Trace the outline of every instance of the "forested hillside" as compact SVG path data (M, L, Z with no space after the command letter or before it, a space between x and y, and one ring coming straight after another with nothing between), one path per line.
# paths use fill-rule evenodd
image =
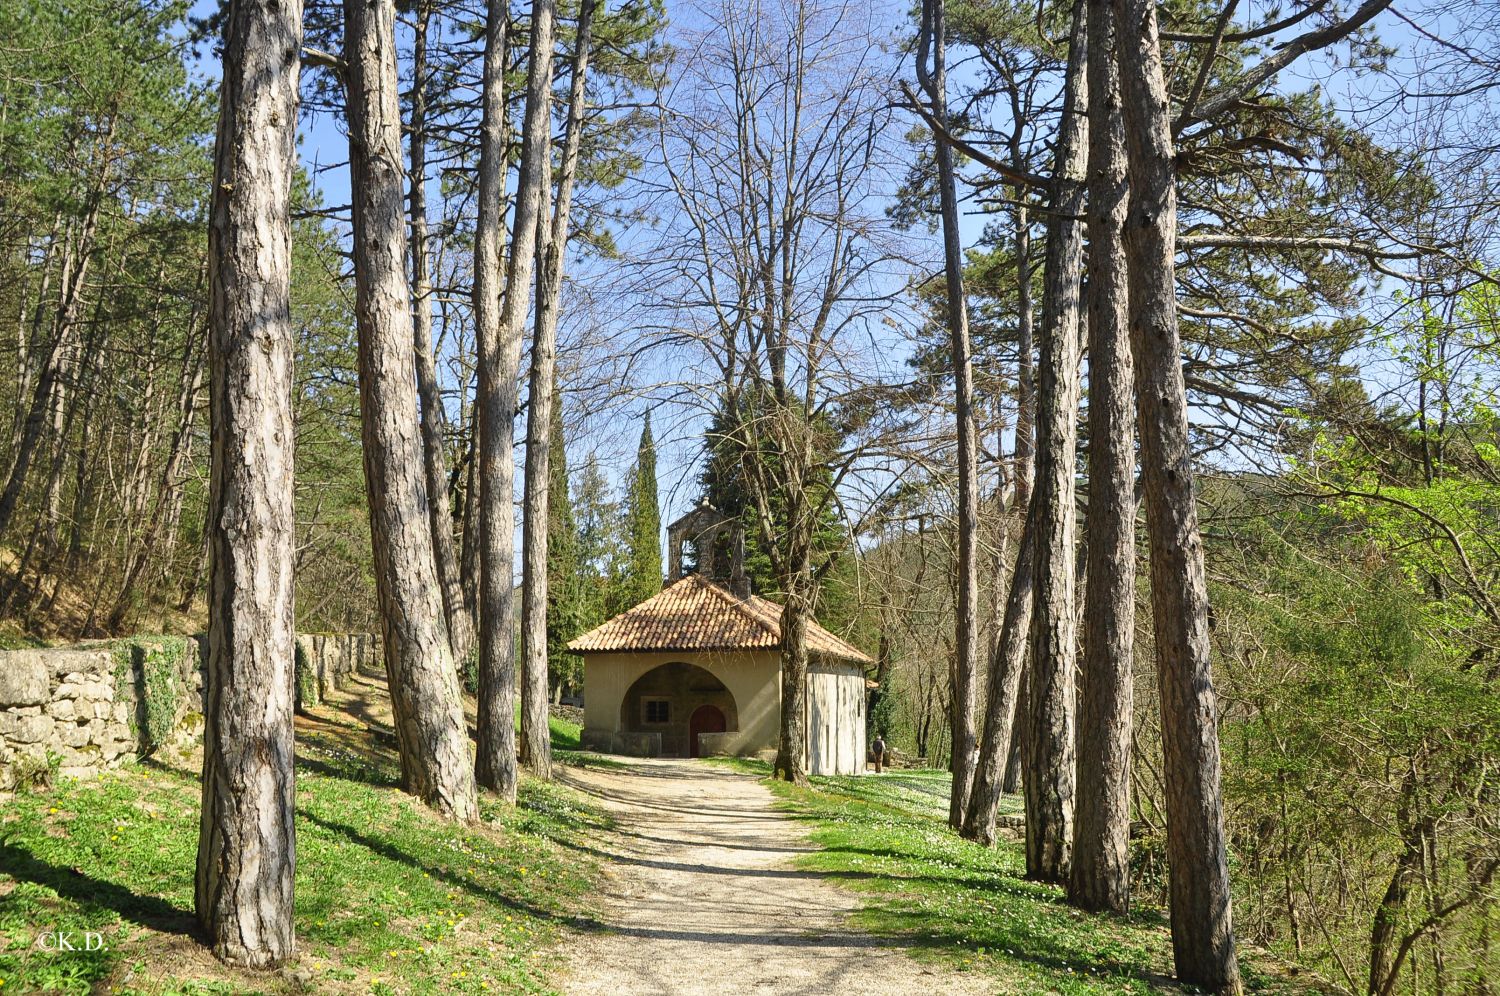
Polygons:
M470 823L553 771L549 709L589 687L570 640L661 590L663 523L707 500L742 528L752 589L780 604L777 779L807 783L808 626L816 621L869 653L868 727L902 763L951 771L947 832L994 846L1003 795L1021 795L1025 874L1092 915L1166 912L1179 983L1238 993L1246 945L1341 993L1490 994L1500 966L1500 140L1500 14L1493 5L1404 0L1258 2L929 0L907 5L805 0L23 0L0 4L0 642L15 647L148 633L207 633L202 835L194 901L204 937L221 960L262 968L292 958L294 633L367 631L381 636L400 786L441 817Z

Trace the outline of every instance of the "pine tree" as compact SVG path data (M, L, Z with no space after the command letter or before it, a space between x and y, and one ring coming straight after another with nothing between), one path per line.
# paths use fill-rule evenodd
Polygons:
M549 685L555 695L560 689L579 686L582 676L581 659L565 651L567 643L582 632L585 619L584 585L579 558L580 543L570 490L560 398L555 397L552 412L552 428L550 434L548 539L547 646Z
M427 517L419 435L413 430L418 411L414 366L412 322L404 263L407 253L400 165L392 167L389 157L400 140L394 41L395 9L391 0L346 0L345 23L351 188L354 192L352 236L359 349L360 411L373 555L403 787L440 812L465 822L478 818L478 808L457 671L448 642Z
M291 203L299 66L279 53L299 50L302 36L300 3L285 5L235 5L225 34L221 119L218 134L210 224L212 411L211 547L213 564L206 683L202 808L195 885L195 908L205 938L222 961L258 968L277 966L294 955L293 886L295 858L292 695L294 650L293 563L295 542L292 457Z
M659 592L662 586L661 523L657 487L655 446L648 411L639 444L637 460L627 481L625 536L629 552L629 561L616 596L622 603L616 610L627 608Z

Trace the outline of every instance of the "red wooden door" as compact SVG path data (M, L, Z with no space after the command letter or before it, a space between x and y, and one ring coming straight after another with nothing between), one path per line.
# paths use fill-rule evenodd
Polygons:
M726 719L721 710L712 705L703 705L694 711L690 718L689 730L690 740L690 757L701 757L699 738L700 733L717 733L726 731Z

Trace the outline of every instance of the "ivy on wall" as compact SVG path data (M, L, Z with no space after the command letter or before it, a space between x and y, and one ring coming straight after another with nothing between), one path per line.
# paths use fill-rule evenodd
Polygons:
M116 643L113 648L117 697L122 697L129 688L134 698L134 707L129 718L130 729L137 742L140 756L148 756L172 738L185 694L183 676L190 646L196 653L196 642L185 638L164 636L146 639L139 638Z

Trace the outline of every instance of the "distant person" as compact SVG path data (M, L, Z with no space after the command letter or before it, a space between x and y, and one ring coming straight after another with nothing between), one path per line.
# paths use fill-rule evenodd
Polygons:
M887 748L882 736L878 733L871 746L875 771L877 774L882 773L882 768Z

